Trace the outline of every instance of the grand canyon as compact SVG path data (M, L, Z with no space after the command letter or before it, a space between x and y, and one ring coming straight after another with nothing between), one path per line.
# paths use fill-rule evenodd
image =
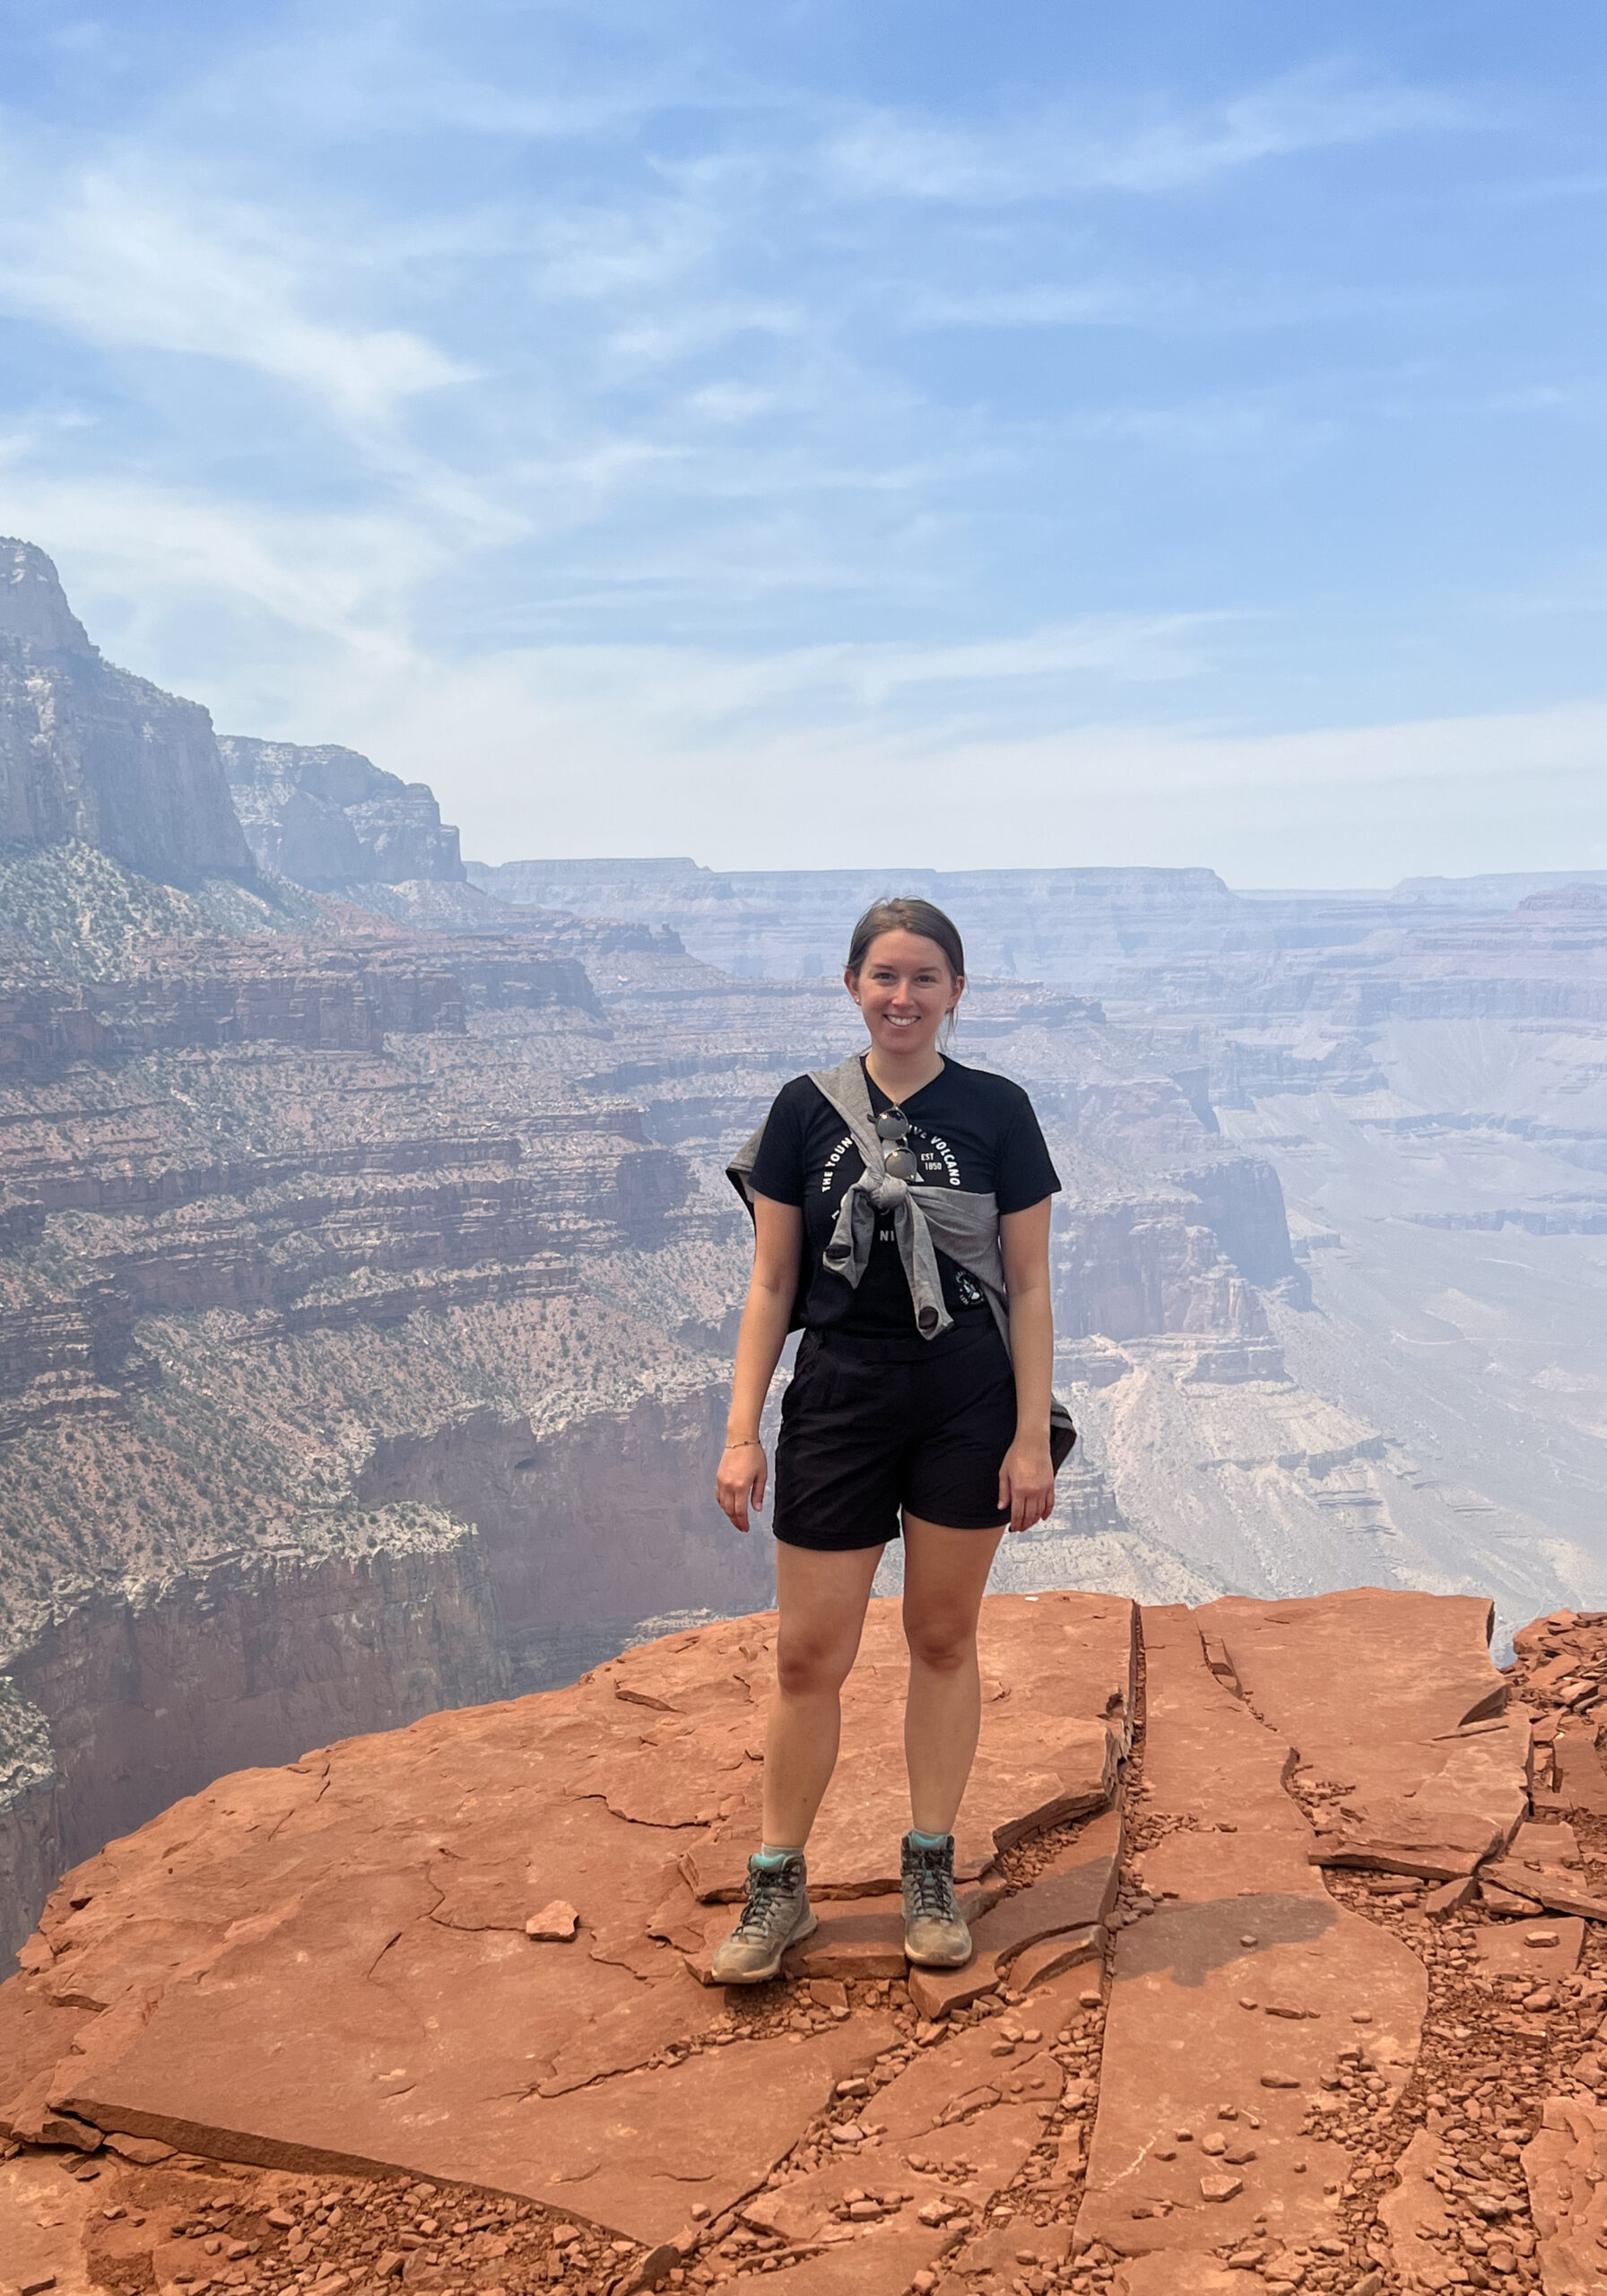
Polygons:
M1355 894L1236 892L1207 869L717 873L689 860L465 860L437 793L349 750L216 734L205 712L104 661L36 546L1 542L0 571L0 1929L24 1965L0 1999L30 2079L4 2108L22 2165L100 2156L171 2253L127 2284L205 2287L192 2245L214 2205L266 2253L412 2187L499 2195L472 2239L527 2239L534 2277L601 2288L787 2269L804 2288L1116 2287L1134 2296L1243 2287L1588 2286L1555 2197L1563 2153L1607 2144L1581 2021L1607 1988L1597 1978L1607 1797L1593 1735L1607 1583L1607 876L1424 880ZM928 893L959 918L973 964L956 1052L1029 1086L1064 1185L1052 1230L1058 1383L1081 1431L1051 1520L1001 1550L991 1602L999 1711L1042 1722L1000 1758L970 1875L1003 1940L972 1996L927 1999L878 1928L882 1875L846 1826L831 1881L864 1916L749 2020L707 1991L708 1910L729 1896L718 1807L687 1803L681 1727L743 1779L772 1581L766 1535L736 1537L711 1501L748 1232L723 1166L787 1075L842 1056L858 1032L838 974L853 916L889 890ZM282 1870L265 1844L306 1838L326 1779L354 1840L407 1800L413 1748L493 1799L550 1739L555 1792L647 1835L612 1929L586 1917L597 2042L541 2040L543 2098L688 2066L707 2086L751 2048L793 2074L699 2216L620 2190L554 2199L514 2171L460 2067L433 2070L473 2131L425 2143L326 2083L322 2118L284 2118L264 2074L238 2128L186 2058L178 1978L248 1937L247 2024L300 2045L285 1907L348 1854L334 1832ZM1232 1983L1309 1992L1334 2083L1292 2104L1204 2074L1220 2037L1195 2025L1169 2153L1255 2110L1276 2127L1276 2196L1239 2177L1220 2239L1201 2234L1194 2158L1130 2193L1120 2148L1160 2144L1134 2069L1177 2003L1153 1997L1151 1938L1208 1895L1195 1844L1242 1792L1258 1811L1233 1889L1284 1906L1286 1968ZM1398 2159L1459 2192L1455 2133L1486 2125L1530 2183L1463 2246L1387 2198ZM465 1834L463 1934L526 1947L534 1879ZM995 2057L1015 2068L969 2162L918 2138L986 2084ZM447 2272L397 2199L394 2269L427 2287L510 2284L511 2266ZM1527 1923L1562 2015L1501 2005L1511 1923ZM1071 1914L1026 1939L1005 1916L1065 1874ZM1033 1635L1062 1616L1075 1691L1040 1683ZM1428 1846L1400 1814L1467 1748ZM359 1868L401 1905L436 1883L364 1848ZM1540 2039L1533 2080L1498 2095L1502 2031ZM107 1944L113 1920L152 1925L149 1968ZM584 1843L545 1896L597 1890ZM1173 1959L1225 1970L1238 1952L1183 1939ZM614 2040L632 1985L644 2016L635 2056ZM837 2140L873 2092L894 2119ZM664 1806L628 1808L632 1763ZM182 1887L154 1843L187 1843Z

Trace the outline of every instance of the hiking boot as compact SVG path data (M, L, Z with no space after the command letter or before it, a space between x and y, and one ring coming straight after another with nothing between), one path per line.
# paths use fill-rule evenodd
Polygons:
M934 1848L921 1847L907 1834L902 1842L901 1868L907 1959L923 1967L958 1968L971 1957L972 1941L957 1900L953 1881L953 1836Z
M775 1867L761 1864L757 1856L750 1859L745 1904L734 1933L721 1943L713 1957L712 1976L720 1984L759 1984L777 1976L784 1952L791 1944L812 1934L819 1925L807 1896L805 1861L802 1854L793 1854Z

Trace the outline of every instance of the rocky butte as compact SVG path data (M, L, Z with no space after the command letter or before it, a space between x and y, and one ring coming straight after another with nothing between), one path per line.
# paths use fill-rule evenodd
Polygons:
M984 1607L984 1741L956 1833L978 1950L969 1969L938 1975L906 1968L896 1892L902 1648L893 1605L875 1604L845 1707L845 1756L811 1848L822 1922L774 1985L725 1994L708 1978L755 1822L773 1618L762 1613L665 1637L556 1690L432 1718L221 1779L67 1874L0 1994L3 2273L20 2292L153 2289L167 2296L424 2289L613 2296L784 2275L795 2296L1171 2296L1504 2288L1586 2296L1607 2279L1607 1771L1601 1756L1607 1615L1555 1614L1524 1630L1505 1673L1489 1657L1490 1605L1473 1598L1359 1588L1309 1599L1142 1606L1112 1595L993 1596Z

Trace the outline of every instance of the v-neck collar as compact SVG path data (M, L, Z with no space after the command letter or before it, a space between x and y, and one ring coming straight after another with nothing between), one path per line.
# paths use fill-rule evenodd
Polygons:
M872 1095L873 1113L877 1113L874 1095L879 1094L888 1109L896 1109L908 1113L925 1094L942 1080L951 1064L946 1056L939 1054L943 1065L937 1076L930 1079L912 1093L900 1099L893 1099L876 1081L868 1069L868 1056L862 1053L858 1057L867 1086Z

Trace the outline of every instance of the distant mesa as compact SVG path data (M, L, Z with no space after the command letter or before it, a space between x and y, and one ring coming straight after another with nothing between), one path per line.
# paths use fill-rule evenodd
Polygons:
M68 605L53 562L32 544L0 537L0 839L14 846L43 848L79 839L158 882L184 885L221 875L255 883L256 868L233 807L208 711L105 662Z
M453 885L467 883L456 827L442 824L439 804L428 784L404 782L353 750L333 744L307 746L230 735L218 742L234 805L258 866L315 891L341 891L352 887L421 882Z
M1520 911L1577 910L1595 913L1607 912L1607 880L1597 882L1573 882L1543 889L1529 895L1516 905Z

